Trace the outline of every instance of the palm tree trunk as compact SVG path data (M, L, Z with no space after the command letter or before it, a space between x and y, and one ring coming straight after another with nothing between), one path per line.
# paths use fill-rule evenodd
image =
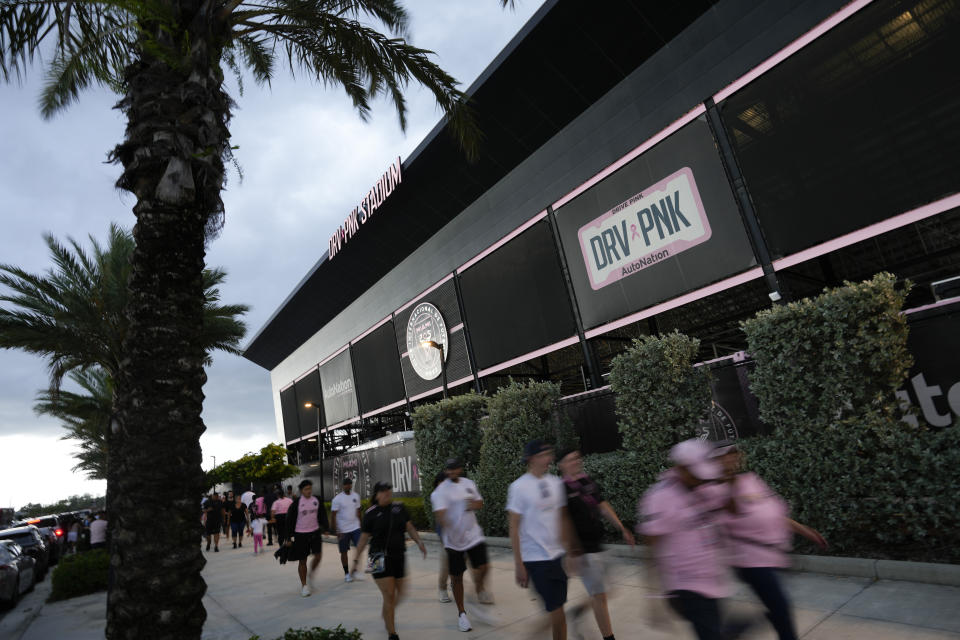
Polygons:
M118 384L120 427L111 452L114 535L112 563L116 578L108 598L107 639L199 639L206 616L202 601L206 586L200 573L205 563L200 544L199 499L204 488L199 437L204 430L201 415L205 377L200 333L202 320L205 241L222 217L223 158L228 151L229 97L223 92L212 2L184 1L163 3L172 15L142 23L141 59L127 68L125 97L119 105L129 118L125 139L113 154L125 167L118 186L136 195L135 249L131 264L129 325Z

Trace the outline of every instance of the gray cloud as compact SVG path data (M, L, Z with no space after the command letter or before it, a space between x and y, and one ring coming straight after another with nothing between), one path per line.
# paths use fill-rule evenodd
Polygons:
M233 173L224 196L227 209L225 228L209 248L207 263L227 268L230 275L222 291L223 301L248 303L253 307L247 319L251 334L260 328L324 251L330 233L384 169L397 156L406 157L441 117L426 91L411 90L408 132L404 135L389 104L377 104L370 124L361 122L345 96L300 76L294 81L282 71L268 89L259 89L247 78L245 96L232 89L238 105L231 125L232 141L246 178L241 182ZM113 188L120 169L105 163L107 153L123 137L123 115L112 108L117 98L104 91L89 91L66 112L47 122L41 120L35 103L43 75L35 68L25 87L0 86L0 135L5 153L0 158L0 261L40 272L50 267L41 233L49 230L59 237L104 236L111 220L131 227L133 198ZM522 0L515 12L500 10L497 0L420 0L408 2L415 44L437 51L440 64L468 86L542 3ZM227 443L231 437L249 448L277 440L268 372L238 357L217 354L205 387L205 455L235 455ZM0 436L18 434L60 434L56 422L37 418L31 410L35 393L47 384L43 362L24 354L0 351ZM27 444L3 453L19 457L36 455ZM74 462L62 453L47 463L69 468ZM15 483L0 467L0 484ZM26 502L32 497L25 495L13 502Z

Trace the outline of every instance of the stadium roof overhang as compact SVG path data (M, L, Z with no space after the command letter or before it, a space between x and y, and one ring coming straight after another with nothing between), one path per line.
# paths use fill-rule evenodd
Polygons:
M478 160L470 164L441 121L403 163L401 184L354 236L330 260L326 252L246 347L244 357L270 371L400 262L624 78L715 3L711 0L676 3L654 3L632 0L596 5L548 0L468 89L483 136Z

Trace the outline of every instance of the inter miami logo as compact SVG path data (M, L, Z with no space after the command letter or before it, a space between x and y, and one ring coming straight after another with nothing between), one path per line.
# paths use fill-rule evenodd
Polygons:
M736 440L739 438L736 424L731 415L719 404L713 401L707 413L698 426L697 433L697 437L702 440L706 440L716 442L727 440Z
M421 345L426 341L433 341L443 346L443 357L446 361L449 353L447 329L443 317L438 309L432 304L425 302L416 305L409 318L406 333L406 346L410 362L415 372L425 380L433 380L441 374L441 359L440 352L437 348Z

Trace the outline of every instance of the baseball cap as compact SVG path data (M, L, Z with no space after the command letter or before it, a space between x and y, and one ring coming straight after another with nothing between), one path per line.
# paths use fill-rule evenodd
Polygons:
M674 445L670 452L669 457L674 464L685 467L692 475L701 480L714 480L722 477L722 469L718 462L712 458L713 447L706 442L698 439L690 439Z
M462 468L463 464L456 458L448 458L445 463L445 469L449 470Z
M540 439L535 439L526 443L523 453L523 458L525 461L535 455L547 450L551 450L554 448L552 444L547 443Z

